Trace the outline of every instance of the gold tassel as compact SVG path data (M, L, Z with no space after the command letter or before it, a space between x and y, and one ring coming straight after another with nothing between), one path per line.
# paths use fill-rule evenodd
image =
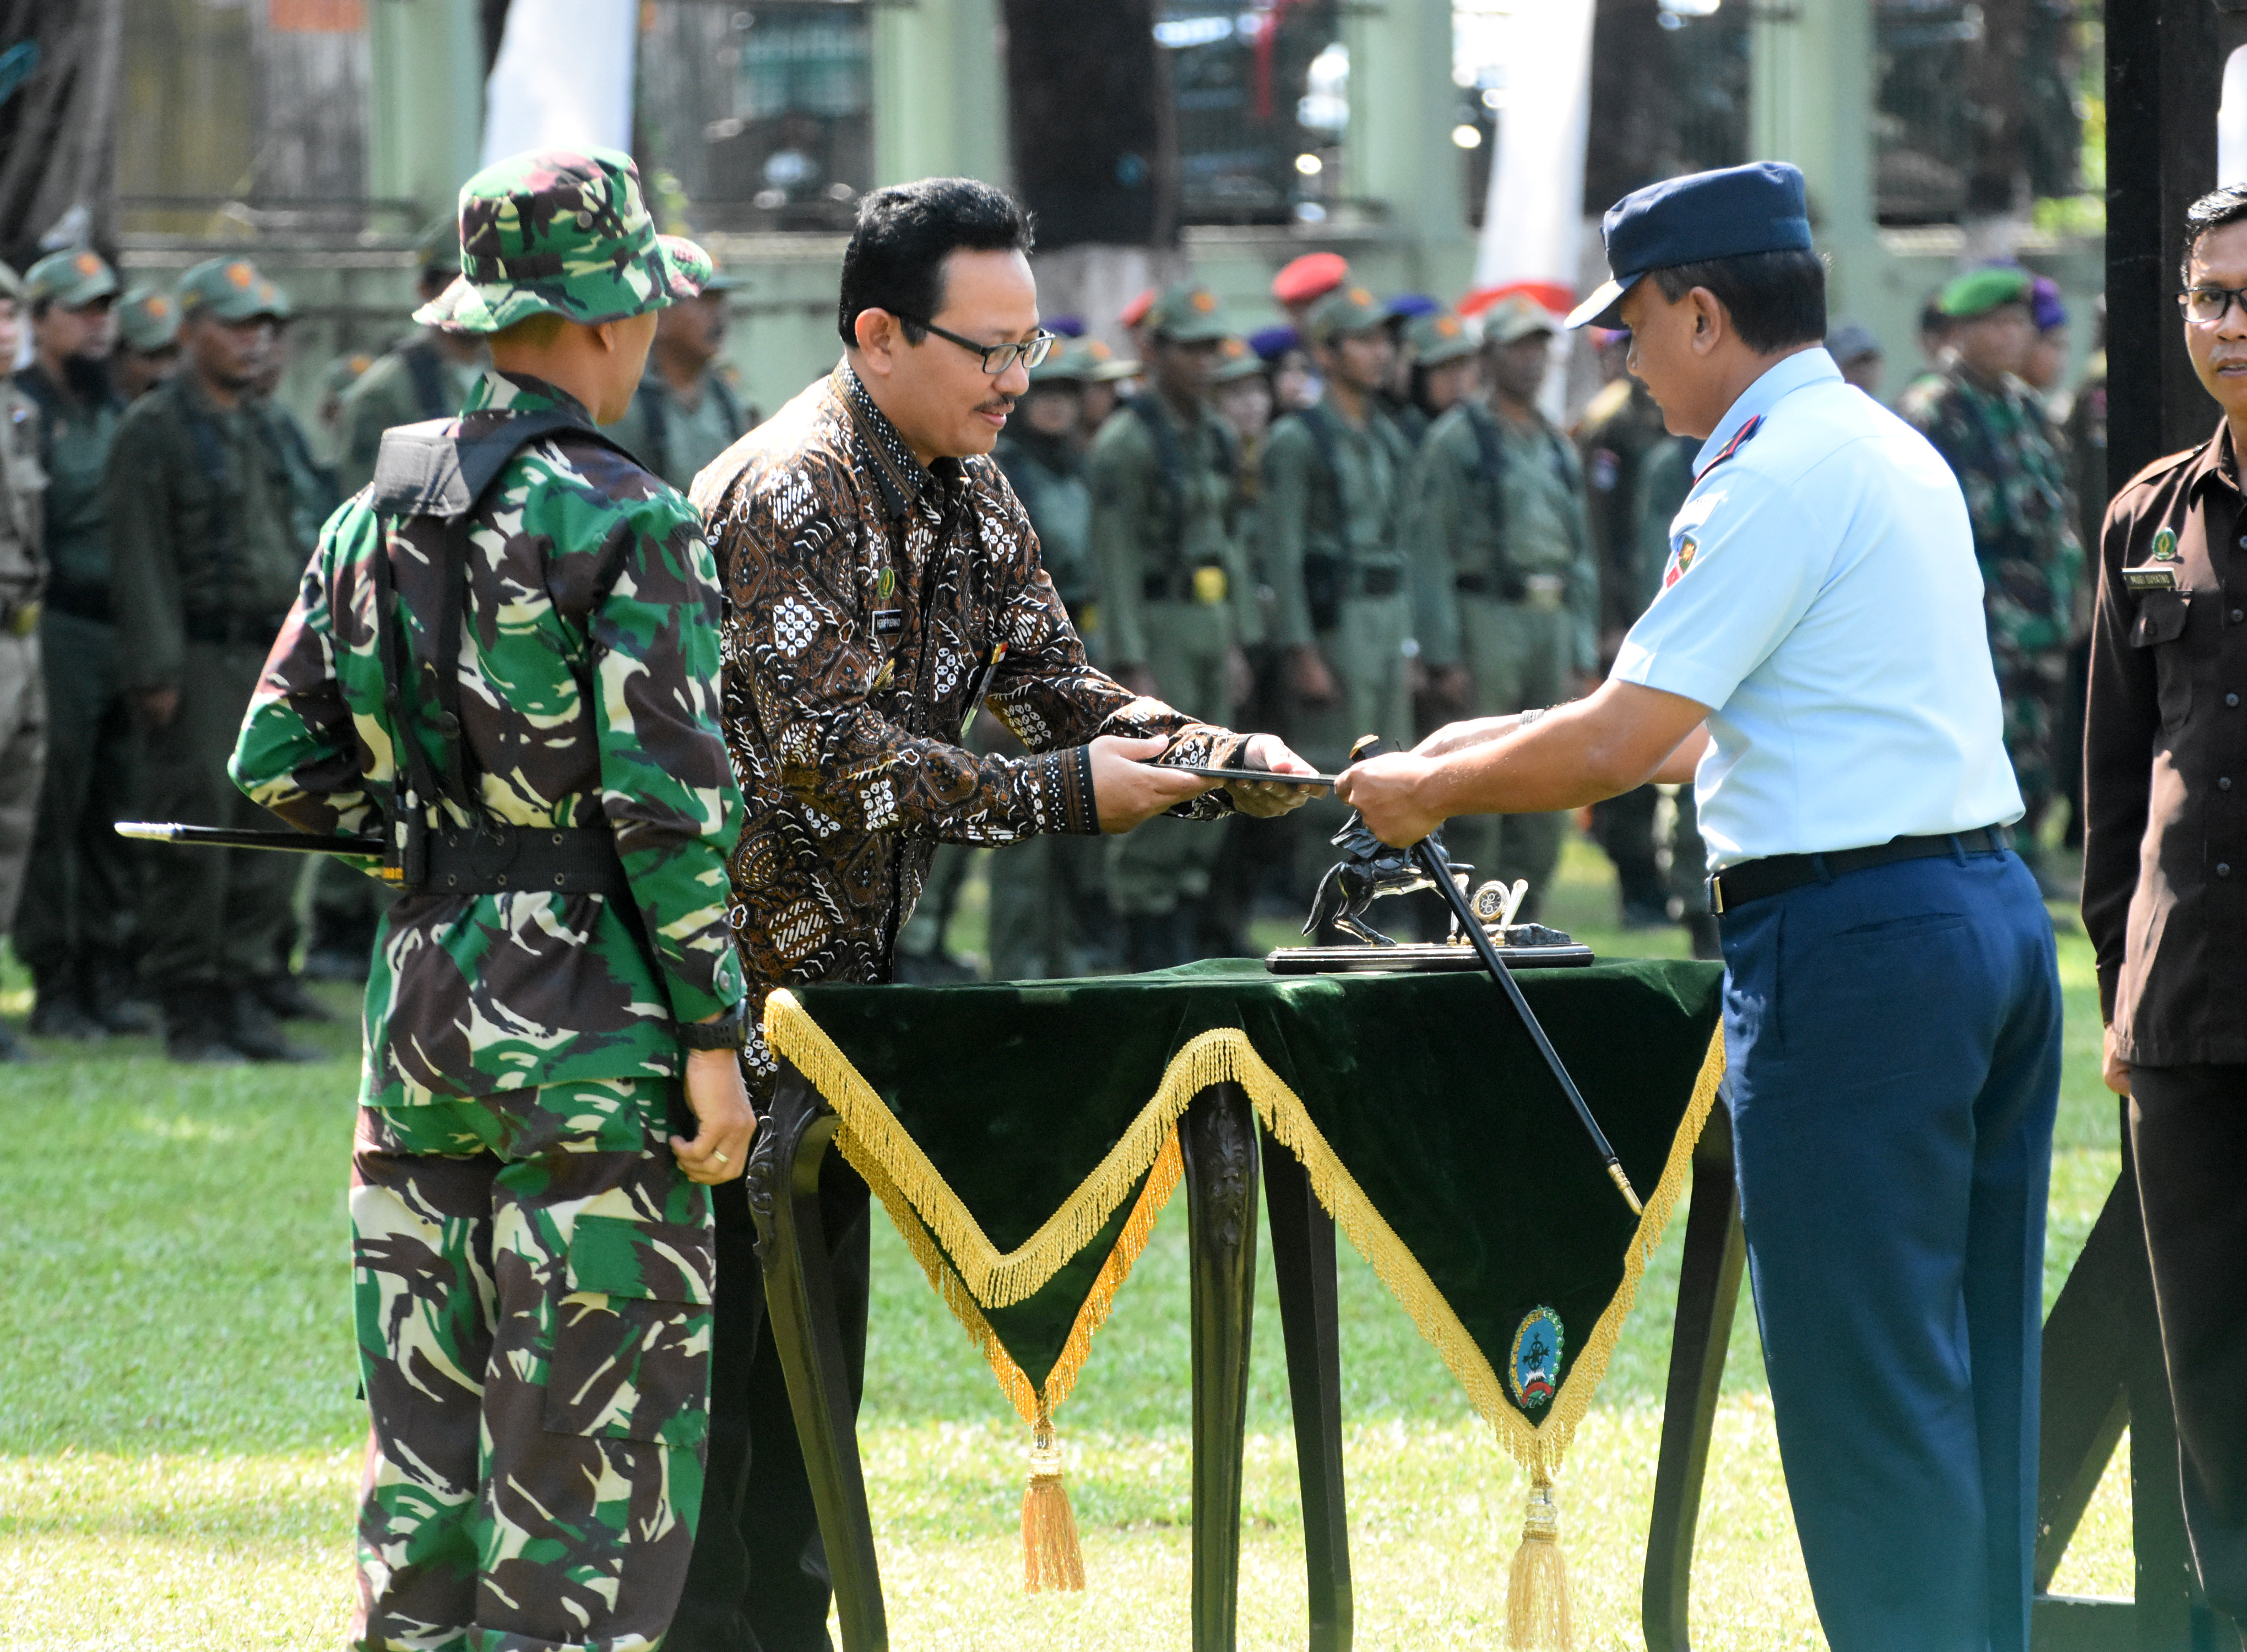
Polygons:
M1534 1472L1521 1542L1512 1561L1506 1605L1507 1645L1516 1652L1567 1652L1573 1643L1565 1560L1558 1542L1560 1520L1550 1479L1540 1465Z
M1062 1462L1049 1416L1041 1416L1034 1428L1029 1477L1023 1503L1021 1521L1025 1558L1025 1587L1028 1593L1051 1589L1083 1591L1086 1584L1077 1529L1062 1478Z

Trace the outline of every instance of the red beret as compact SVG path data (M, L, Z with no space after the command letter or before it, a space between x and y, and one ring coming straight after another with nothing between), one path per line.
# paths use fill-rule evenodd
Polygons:
M1150 287L1131 300L1119 314L1119 324L1126 329L1136 328L1142 324L1158 295L1156 288Z
M1348 260L1333 252L1317 252L1299 256L1282 268L1274 278L1271 289L1274 298L1284 307L1294 308L1308 304L1342 286L1349 278Z

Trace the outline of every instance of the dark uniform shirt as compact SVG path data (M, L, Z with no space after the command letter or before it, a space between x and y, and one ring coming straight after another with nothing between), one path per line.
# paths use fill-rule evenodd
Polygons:
M2247 1062L2247 502L2227 429L2209 444L2149 465L2115 496L2101 536L2086 749L2086 836L2082 912L2096 952L2102 1011L2117 1033L2117 1053L2131 1064L2157 1067ZM2169 570L2176 589L2131 589L2124 567Z
M123 404L106 393L90 396L80 385L58 387L36 362L17 375L16 385L39 406L43 420L42 461L49 482L44 501L44 553L50 583L45 599L54 606L86 618L106 618L110 610L110 557L106 523L105 474L109 451L122 416Z

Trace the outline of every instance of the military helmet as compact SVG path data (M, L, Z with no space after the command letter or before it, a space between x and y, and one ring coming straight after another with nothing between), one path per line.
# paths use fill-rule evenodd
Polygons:
M697 294L712 272L709 256L691 241L659 235L643 199L636 163L621 151L598 149L526 151L475 174L461 191L459 217L462 273L441 295L415 312L416 321L453 332L488 334L543 313L591 325L636 316Z

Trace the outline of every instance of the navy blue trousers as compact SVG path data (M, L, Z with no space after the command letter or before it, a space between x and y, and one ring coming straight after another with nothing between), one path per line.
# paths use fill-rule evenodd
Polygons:
M2026 1652L2035 1502L2042 1266L2051 1143L2059 1068L2062 1010L2051 925L2032 877L2010 851L1911 861L1856 871L1747 904L1722 916L1729 1102L1752 1287L1788 1492L1820 1617L1834 1652Z

